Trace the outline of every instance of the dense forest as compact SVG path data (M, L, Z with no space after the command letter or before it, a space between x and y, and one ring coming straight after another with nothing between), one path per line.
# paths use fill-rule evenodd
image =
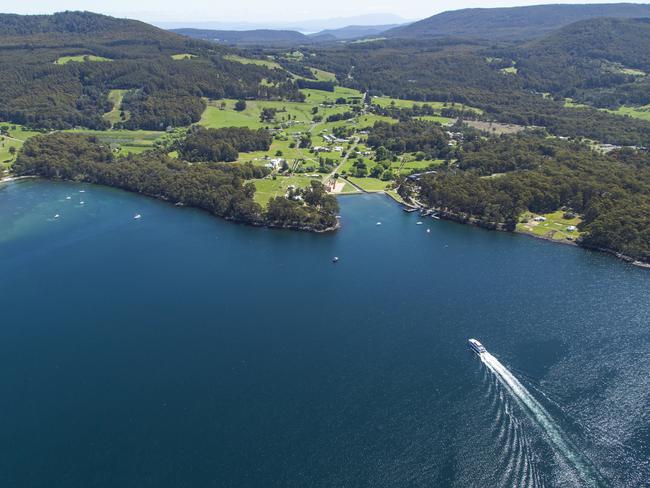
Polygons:
M220 161L225 162L236 161L240 152L265 151L269 149L272 139L270 134L266 129L253 130L235 127L216 129L208 129L198 126L194 126L189 131L187 137L177 143L176 148L183 159L194 162L207 161Z
M111 186L165 200L203 209L223 218L248 224L316 231L329 230L337 226L338 205L334 196L326 194L321 183L316 181L310 188L288 198L276 197L265 212L254 200L255 186L249 180L264 177L269 173L267 169L249 164L227 163L211 163L189 164L184 161L171 158L161 152L152 151L124 157L116 157L109 148L94 137L67 133L54 133L32 137L25 143L13 168L15 174L37 176L53 179L80 181Z
M401 154L409 152L423 152L426 159L437 159L446 157L450 154L449 138L438 124L421 120L414 119L396 123L378 122L370 129L367 141L368 145L376 149L382 147L394 153Z
M613 19L608 18L584 21L565 27L543 39L532 42L505 53L516 62L519 77L523 79L526 87L542 92L548 92L560 99L568 97L600 107L615 108L624 104L644 105L650 102L650 84L644 73L650 72L650 54L647 47L650 42L650 19Z
M650 262L650 159L646 153L624 151L606 155L594 151L584 144L547 138L535 134L495 137L466 144L457 164L435 174L426 175L417 183L420 199L429 206L437 208L460 220L475 220L490 228L502 223L504 228L513 230L522 212L548 213L563 209L581 214L584 219L578 228L585 233L578 243L584 246L617 252L641 261ZM414 182L407 182L399 190L407 198L413 190Z

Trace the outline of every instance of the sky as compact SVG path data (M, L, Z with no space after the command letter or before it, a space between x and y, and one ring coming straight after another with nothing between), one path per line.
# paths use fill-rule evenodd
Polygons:
M197 21L215 21L290 22L302 20L355 16L367 14L386 13L395 14L405 19L415 20L427 17L443 11L471 7L498 7L528 5L534 5L544 3L610 3L617 0L594 0L588 1L552 0L426 0L331 0L324 2L306 2L302 0L112 0L26 0L19 2L11 2L4 0L5 6L0 6L0 10L4 13L35 14L40 13L50 13L67 10L86 10L115 16L132 18L148 22Z

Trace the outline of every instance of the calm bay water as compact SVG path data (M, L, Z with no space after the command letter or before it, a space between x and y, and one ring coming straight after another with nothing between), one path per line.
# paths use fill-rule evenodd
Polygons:
M227 223L200 212L101 187L30 180L0 185L0 486L25 487L373 487L648 486L650 478L650 273L600 254L521 237L425 219L423 226L382 195L341 198L342 230L332 235L318 235L253 228ZM465 346L469 336L483 341L497 363L484 363Z

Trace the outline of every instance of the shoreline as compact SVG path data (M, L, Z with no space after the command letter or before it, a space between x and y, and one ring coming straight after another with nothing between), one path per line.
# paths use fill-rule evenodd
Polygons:
M441 219L465 225L469 225L489 230L494 230L528 237L552 243L572 246L601 252L612 256L627 263L639 268L650 270L650 263L644 262L610 249L594 248L580 245L577 241L557 240L530 233L506 229L504 224L487 223L470 217L452 214L446 211L431 208L439 214ZM286 230L323 234L337 231L342 228L340 218L337 217L336 225L321 229L315 229L308 226L299 226L274 223L252 222L246 222L217 215L199 207L190 207L207 212L214 217L230 222L257 227L264 227L269 229ZM371 192L363 191L359 193L350 193L349 196L368 194L381 194L399 206L426 209L405 202L401 202L396 199L387 191L375 191ZM28 175L24 176L7 176L0 179L0 183L10 182L28 179L39 178L39 176ZM124 191L172 204L167 199L114 187L106 185L97 185ZM339 196L347 194L339 194Z
M500 223L488 223L463 215L457 215L438 209L433 208L429 209L421 206L415 206L412 204L399 204L403 207L417 208L436 211L441 219L465 225L470 225L488 230L492 230L514 234L528 237L556 244L568 245L587 250L597 251L603 253L608 254L627 263L639 268L650 270L650 262L646 262L638 260L632 257L610 249L598 248L580 245L580 243L575 241L561 240L557 240L525 232L505 228L505 224ZM390 199L398 203L394 198Z
M0 183L2 183L16 181L25 179L38 178L38 176L6 176L2 178L0 178Z
M303 232L310 232L318 234L322 234L336 231L341 228L340 218L336 217L336 224L327 228L319 229L313 228L307 225L301 225L283 224L275 222L271 223L267 223L262 221L246 221L219 215L208 210L197 206L186 205L182 202L178 202L174 203L167 198L160 195L155 195L137 192L114 186L100 184L81 181L52 179L34 175L24 175L20 176L8 176L0 179L0 183L31 179L42 179L47 181L64 182L81 184L81 183L119 190L164 202L175 206L191 208L205 212L213 217L222 219L228 222L236 223L242 225L248 225L254 227L262 227L270 229L287 230L291 230Z

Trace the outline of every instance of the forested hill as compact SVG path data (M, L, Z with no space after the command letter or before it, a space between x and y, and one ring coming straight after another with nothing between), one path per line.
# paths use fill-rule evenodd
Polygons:
M601 17L635 18L650 17L650 4L639 4L619 3L617 4L553 5L542 5L525 7L466 9L445 12L411 24L390 30L383 34L385 37L416 39L442 37L457 37L496 40L518 40L534 38L566 25L583 20Z
M541 92L548 92L560 97L570 97L578 101L602 107L615 108L621 105L645 105L650 103L650 54L650 19L623 19L601 18L577 22L552 33L543 39L531 41L519 48L515 57L518 75L529 87Z
M111 126L103 116L114 107L108 96L115 90L120 92L122 119L117 125L130 129L164 129L169 126L185 126L198 121L205 107L205 98L251 98L262 97L294 100L302 95L283 69L269 69L263 66L233 62L223 58L230 51L227 47L185 37L137 21L118 19L87 12L66 12L47 16L0 15L0 120L17 123L36 128L65 129L79 126L102 130Z
M264 29L241 31L183 28L179 29L174 29L173 32L192 38L219 43L234 45L263 45L286 46L297 46L314 43L311 38L297 31Z
M542 39L529 42L524 49L531 57L544 54L569 58L573 61L583 60L592 60L616 62L628 67L650 71L650 18L632 19L608 18L600 18L578 22L562 28Z
M188 40L178 35L136 20L120 19L90 12L73 11L56 13L51 15L32 15L0 14L0 36L3 48L13 45L28 43L38 46L59 45L66 42L79 44L83 43L100 44L106 47L110 44L122 41L127 41L132 44L154 45L164 48L179 48L188 45Z

